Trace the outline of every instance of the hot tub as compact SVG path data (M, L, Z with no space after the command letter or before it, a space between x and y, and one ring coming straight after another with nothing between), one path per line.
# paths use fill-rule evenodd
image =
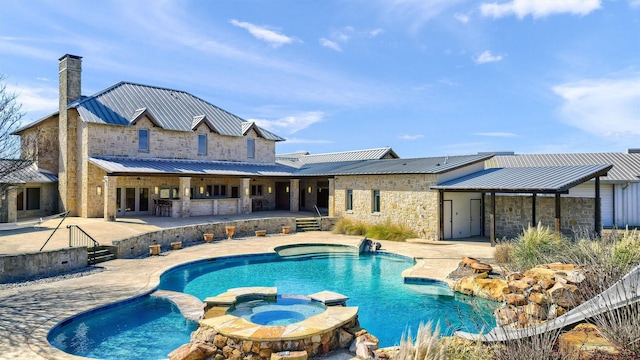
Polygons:
M228 314L243 318L248 321L256 324L268 326L287 325L305 320L310 317L326 311L326 306L322 303L305 296L289 295L278 295L275 300L269 299L254 300L238 302L227 311Z

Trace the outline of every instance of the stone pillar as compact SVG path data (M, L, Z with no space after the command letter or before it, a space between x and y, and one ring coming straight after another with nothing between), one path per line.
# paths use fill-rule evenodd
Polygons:
M299 210L299 194L300 180L298 179L291 179L290 182L290 211L294 212L298 212Z
M7 223L17 222L17 203L18 187L12 186L7 189L6 195L7 213Z
M113 176L104 176L103 180L103 193L104 215L104 219L110 221L116 221L117 207L116 205L117 201L117 177Z
M178 217L190 217L190 199L191 195L190 191L190 183L191 177L179 177L179 189L180 193L179 195L181 200L180 202L181 206L180 211Z
M329 206L328 212L328 216L331 217L335 216L335 180L333 179L329 179L329 190L328 208Z
M248 214L252 213L252 207L250 195L250 178L242 178L240 186L240 208L241 206L240 213L243 214Z

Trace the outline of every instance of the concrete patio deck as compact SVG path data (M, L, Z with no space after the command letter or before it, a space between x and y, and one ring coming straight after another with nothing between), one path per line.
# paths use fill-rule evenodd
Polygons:
M164 253L159 256L131 260L118 259L99 264L105 270L88 275L53 282L31 283L26 286L0 289L0 359L80 359L50 346L46 339L49 330L64 319L94 308L152 292L158 286L160 275L168 269L182 263L219 256L272 252L275 246L300 243L336 243L356 246L362 237L338 235L327 232L307 232L288 235L272 234L265 237L248 237L202 244ZM474 241L451 241L438 243L381 241L383 251L420 259L414 267L405 271L405 276L433 278L446 281L446 276L456 268L462 255L491 260L494 251L488 242ZM167 227L173 227L199 223L203 221L231 221L230 217L219 219L187 218L182 219L160 218L120 219L114 223L96 219L71 218L64 221L63 225L78 224L101 243ZM9 234L0 232L0 253L11 253L37 251L49 235L48 229L57 225L58 220L40 225L46 228L35 231L25 229ZM60 234L55 236L44 250L50 250L67 246L66 241L67 233L65 228ZM264 213L252 214L256 217L283 216L281 212L270 214ZM288 213L300 217L301 213Z

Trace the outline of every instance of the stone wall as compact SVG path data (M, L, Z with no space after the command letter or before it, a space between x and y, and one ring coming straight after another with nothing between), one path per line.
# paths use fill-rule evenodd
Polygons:
M58 213L58 192L57 183L30 183L18 187L13 191L8 192L13 196L17 196L22 191L26 191L26 188L40 188L40 208L35 210L23 210L17 211L17 220L39 217L44 217ZM16 207L15 199L14 197L9 205L10 207L10 212L15 211Z
M437 182L434 174L403 174L399 175L340 176L336 178L334 199L335 207L335 216L373 224L388 222L406 226L411 229L421 238L434 240L438 239L438 193L428 189ZM380 212L373 212L373 190L380 190ZM346 211L346 196L348 188L353 190L353 211Z
M113 241L114 250L117 258L133 258L149 254L149 246L159 244L162 250L170 250L172 242L182 241L183 246L199 244L203 242L203 234L208 233L214 234L214 238L219 240L227 238L225 227L231 225L235 226L235 237L255 236L255 230L266 230L267 234L282 233L282 226L290 226L295 229L295 218L267 218L262 219L241 220L232 222L195 225L183 227L169 228L143 234L120 240ZM267 237L265 241L269 241Z
M211 131L205 124L201 124L195 131L183 131L165 130L154 125L145 115L133 126L119 126L90 123L86 145L91 156L123 156L135 158L157 158L184 159L208 161L246 161L258 163L275 163L275 142L258 136L256 132L252 130L242 137L220 135ZM138 132L141 128L149 130L149 152L138 151ZM205 134L207 138L207 155L198 155L198 134ZM247 139L255 139L255 158L247 158Z
M52 276L73 271L87 267L88 263L87 247L75 247L51 251L13 255L0 256L0 283L5 283L21 281L32 279L38 277Z
M21 139L21 153L23 157L32 158L37 164L39 169L45 170L53 173L57 173L59 168L59 150L58 129L59 125L57 116L52 116L34 126L24 130L20 133Z
M496 196L496 238L514 238L521 234L531 224L532 216L532 196ZM594 229L595 200L590 198L561 197L561 232L570 236L577 232L582 234L586 231L591 233ZM555 229L555 197L547 196L536 196L536 221L549 228ZM491 196L485 196L485 227L487 236L490 231L489 215L491 208Z

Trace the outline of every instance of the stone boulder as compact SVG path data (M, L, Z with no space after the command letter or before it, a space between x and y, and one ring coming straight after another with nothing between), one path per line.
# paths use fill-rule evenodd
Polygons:
M572 308L582 303L583 300L580 294L577 286L570 284L564 284L560 282L556 282L554 286L547 291L549 297L552 303L554 303L565 308Z
M217 349L210 345L203 343L188 343L178 348L171 352L168 356L170 360L204 360L208 358L212 355L216 353Z
M467 295L471 295L497 301L503 301L505 290L507 287L507 282L502 279L478 278L473 276L469 276L456 281L453 287L453 290Z
M606 339L601 336L598 327L592 324L583 323L576 326L571 330L559 336L558 343L560 351L568 357L575 357L576 355L580 358L587 358L594 354L597 351L615 355L619 353L612 344Z

